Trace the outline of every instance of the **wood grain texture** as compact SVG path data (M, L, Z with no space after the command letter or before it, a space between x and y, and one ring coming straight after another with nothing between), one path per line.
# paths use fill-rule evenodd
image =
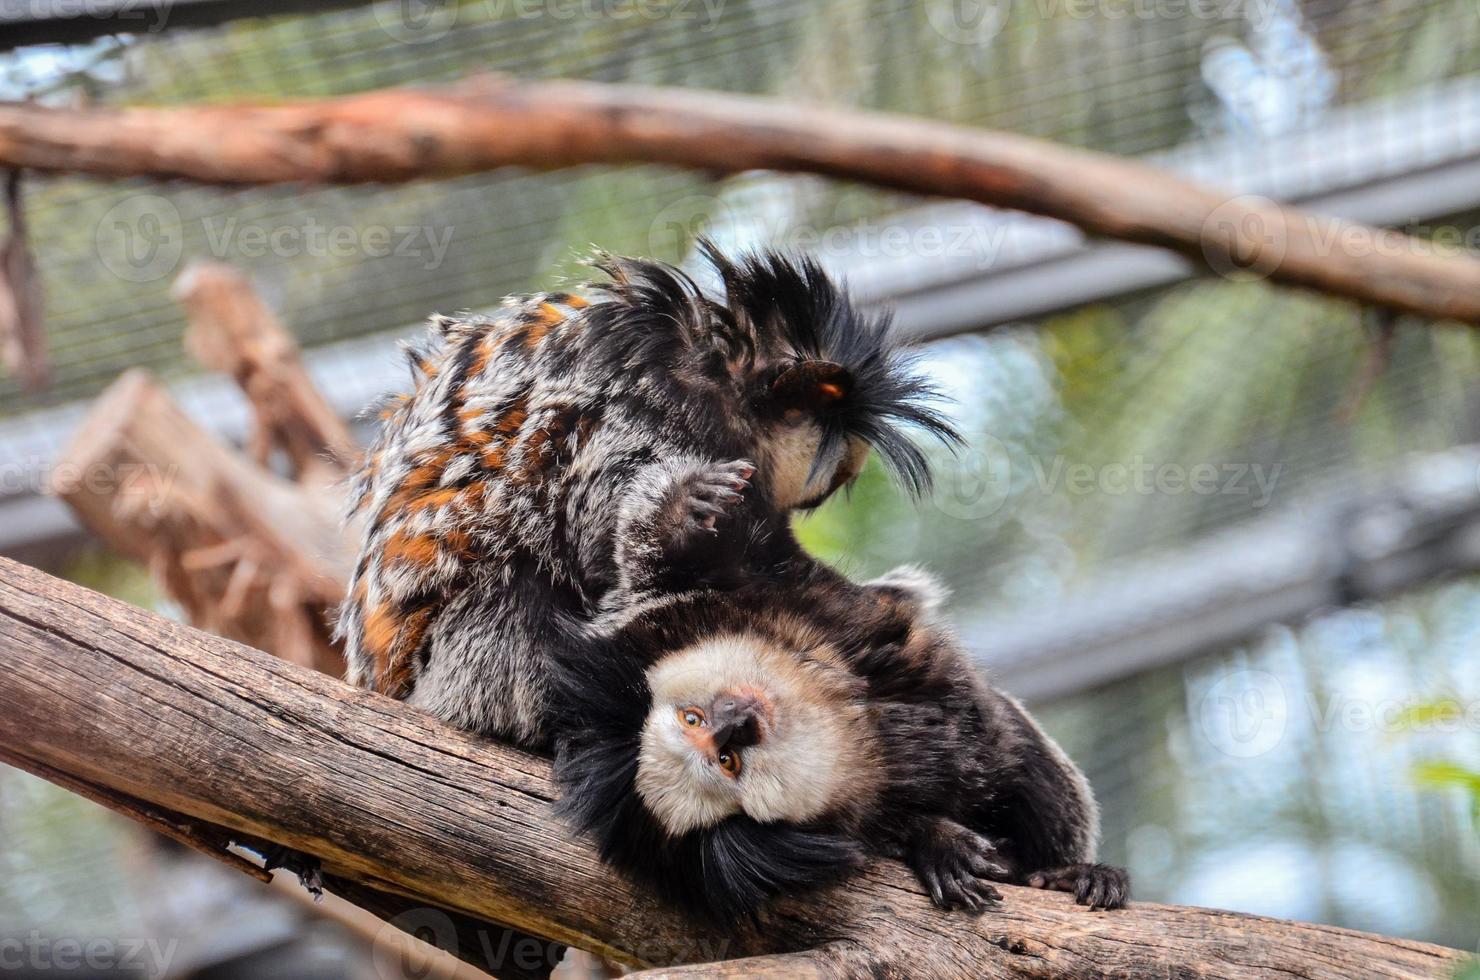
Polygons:
M704 968L704 975L963 977L1420 977L1448 977L1464 958L1455 950L1339 929L1205 910L1140 904L1119 912L1090 912L1061 895L1006 887L1004 908L975 919L934 910L901 866L877 861L856 878L827 892L783 902L757 922L724 929L699 927L644 896L603 867L586 844L572 840L551 815L552 782L545 760L456 731L402 704L0 559L0 702L0 743L8 753L167 811L316 854L333 875L582 947L627 964L673 968L665 975L698 975L678 965L756 955L763 960ZM800 960L774 955L806 951Z
M1017 135L892 114L792 103L756 96L573 81L525 82L489 77L446 90L383 90L321 100L269 105L64 110L29 104L0 104L0 165L108 177L185 178L220 185L393 182L461 175L514 165L544 170L586 164L655 163L725 174L754 169L811 173L925 195L958 198L1062 219L1096 235L1174 250L1215 271L1288 283L1436 319L1480 324L1480 260L1460 251L1449 255L1399 233L1301 212L1259 198L1210 190L1136 162Z

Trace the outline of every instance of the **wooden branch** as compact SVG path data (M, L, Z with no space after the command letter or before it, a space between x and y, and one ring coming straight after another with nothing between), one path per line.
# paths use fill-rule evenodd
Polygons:
M812 173L925 195L955 197L1062 219L1096 235L1172 249L1215 271L1249 274L1434 318L1480 324L1480 258L1441 253L1406 236L1201 187L1139 163L1025 137L899 115L789 103L755 96L570 81L524 82L487 77L451 90L388 90L289 104L119 109L59 109L29 104L0 105L0 165L109 177L187 178L217 184L394 182L467 174L512 165L548 169L584 164L657 163L726 174L751 169Z
M327 612L343 596L354 549L339 524L340 497L323 487L305 488L271 474L197 427L144 371L130 371L100 397L53 468L50 490L70 505L84 523L117 550L144 563L169 596L182 605L194 624L336 675L343 672L342 658L330 638Z
M252 404L255 425L249 446L257 464L266 467L274 450L282 450L291 462L298 482L323 490L342 480L352 467L360 451L349 429L314 385L302 363L296 341L257 294L245 275L223 263L199 260L187 267L174 284L174 295L185 305L190 321L185 336L186 345L203 366L232 376Z
M580 946L629 965L670 965L742 956L770 956L754 963L724 966L719 975L796 965L817 976L873 975L1008 977L1190 976L1244 978L1285 974L1309 978L1448 976L1464 959L1460 951L1322 926L1140 903L1113 913L1090 913L1062 895L1006 887L1004 908L976 918L934 910L902 867L879 861L839 888L779 903L758 926L705 929L658 905L603 867L586 844L572 841L550 813L553 786L544 760L449 728L412 708L0 559L0 704L0 742L10 754L155 807L315 854L335 876ZM809 950L801 963L772 956Z

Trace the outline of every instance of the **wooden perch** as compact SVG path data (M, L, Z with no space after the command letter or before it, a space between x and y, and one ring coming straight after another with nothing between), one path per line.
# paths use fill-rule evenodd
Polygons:
M340 497L319 488L305 488L268 472L198 428L144 371L126 372L99 398L52 470L50 490L71 506L82 522L120 552L144 563L168 595L181 604L194 624L336 675L343 672L342 657L331 642L326 613L344 595L353 548L339 524Z
M24 768L101 788L101 801L120 795L228 832L271 840L320 856L329 874L573 944L630 965L663 966L753 956L761 959L706 968L702 976L1097 977L1148 976L1351 978L1449 976L1465 959L1460 951L1322 926L1139 903L1124 911L1094 914L1059 894L1004 887L1004 907L978 918L936 911L902 867L880 860L837 889L780 903L758 924L705 929L662 907L604 868L586 844L572 840L550 812L554 790L545 760L449 728L413 708L0 559L0 704L0 746ZM670 968L669 976L702 974Z
M900 115L791 103L756 96L573 81L529 82L487 78L449 90L388 90L287 104L115 109L62 109L19 103L0 105L0 165L109 177L186 178L216 184L396 182L467 174L512 165L548 169L584 164L654 163L725 173L754 169L812 173L925 195L960 198L1062 219L1096 235L1171 249L1217 271L1238 270L1436 319L1480 324L1480 258L1442 254L1400 233L1375 229L1198 186L1140 163L1024 137Z

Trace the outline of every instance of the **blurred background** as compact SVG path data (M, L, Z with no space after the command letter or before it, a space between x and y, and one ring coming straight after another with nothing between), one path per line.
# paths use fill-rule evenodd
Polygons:
M225 190L173 183L47 178L25 184L29 235L43 291L52 383L35 391L0 378L0 552L146 606L181 615L142 562L114 554L44 489L61 452L97 397L127 368L149 368L194 422L228 443L248 438L249 405L228 377L202 372L181 344L187 314L170 289L191 259L212 258L240 269L302 347L303 363L334 411L347 420L407 378L395 347L432 311L459 312L578 278L589 245L687 263L698 233L732 248L772 244L812 252L870 301L893 305L969 439L961 454L940 453L936 489L912 502L872 467L854 491L797 524L811 549L858 577L919 561L948 579L961 632L1002 685L1026 698L1089 775L1104 808L1103 859L1130 867L1138 897L1317 921L1476 949L1480 925L1480 349L1470 328L1366 312L1352 303L1267 284L1256 267L1207 276L1160 251L1087 239L1065 224L966 204L918 199L812 178L752 172L721 180L652 167L579 168L545 176L512 171L386 188ZM1440 248L1480 252L1480 6L1473 0L652 0L400 0L393 2L210 0L117 4L0 6L2 97L109 106L285 99L457 80L488 72L722 89L886 110L1006 130L1139 159L1221 188L1403 230ZM53 950L60 939L111 942L106 971L153 976L386 976L399 970L353 929L237 875L142 840L128 823L37 779L0 767L0 934Z

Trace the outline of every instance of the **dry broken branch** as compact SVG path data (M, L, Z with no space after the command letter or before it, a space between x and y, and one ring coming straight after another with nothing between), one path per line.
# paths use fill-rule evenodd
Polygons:
M625 963L649 966L748 956L769 958L724 967L715 975L772 975L956 977L1289 976L1317 978L1449 976L1464 959L1460 951L1329 927L1141 903L1119 912L1091 913L1063 895L1006 887L1004 908L975 919L934 909L902 867L879 861L839 888L779 903L759 925L702 928L657 904L603 867L587 845L572 841L551 813L552 784L546 761L449 728L412 708L0 559L0 703L0 744L23 765L64 775L231 832L271 840L318 855L331 875L571 943Z
M960 198L1062 219L1096 235L1171 249L1215 270L1251 274L1433 318L1480 324L1480 260L1463 254L1438 254L1409 237L1201 187L1136 162L1020 136L893 114L790 103L754 96L571 81L527 82L491 78L449 90L388 90L288 104L73 110L21 104L0 105L0 164L107 177L187 178L217 184L392 182L467 174L512 165L548 169L584 164L657 163L727 174L752 169L815 173L919 194Z
M339 524L340 497L319 488L306 488L272 474L198 428L144 371L123 374L98 400L53 468L50 490L70 505L86 526L119 551L145 564L155 579L197 625L335 675L342 673L342 660L330 637L326 613L343 595L353 548Z
M249 445L258 464L267 467L274 450L282 450L291 462L298 482L314 487L327 487L344 478L360 451L349 429L314 385L302 363L297 343L258 295L244 275L226 264L199 260L188 267L175 282L174 295L185 305L190 321L185 337L187 346L204 367L231 375L251 403L255 423Z

